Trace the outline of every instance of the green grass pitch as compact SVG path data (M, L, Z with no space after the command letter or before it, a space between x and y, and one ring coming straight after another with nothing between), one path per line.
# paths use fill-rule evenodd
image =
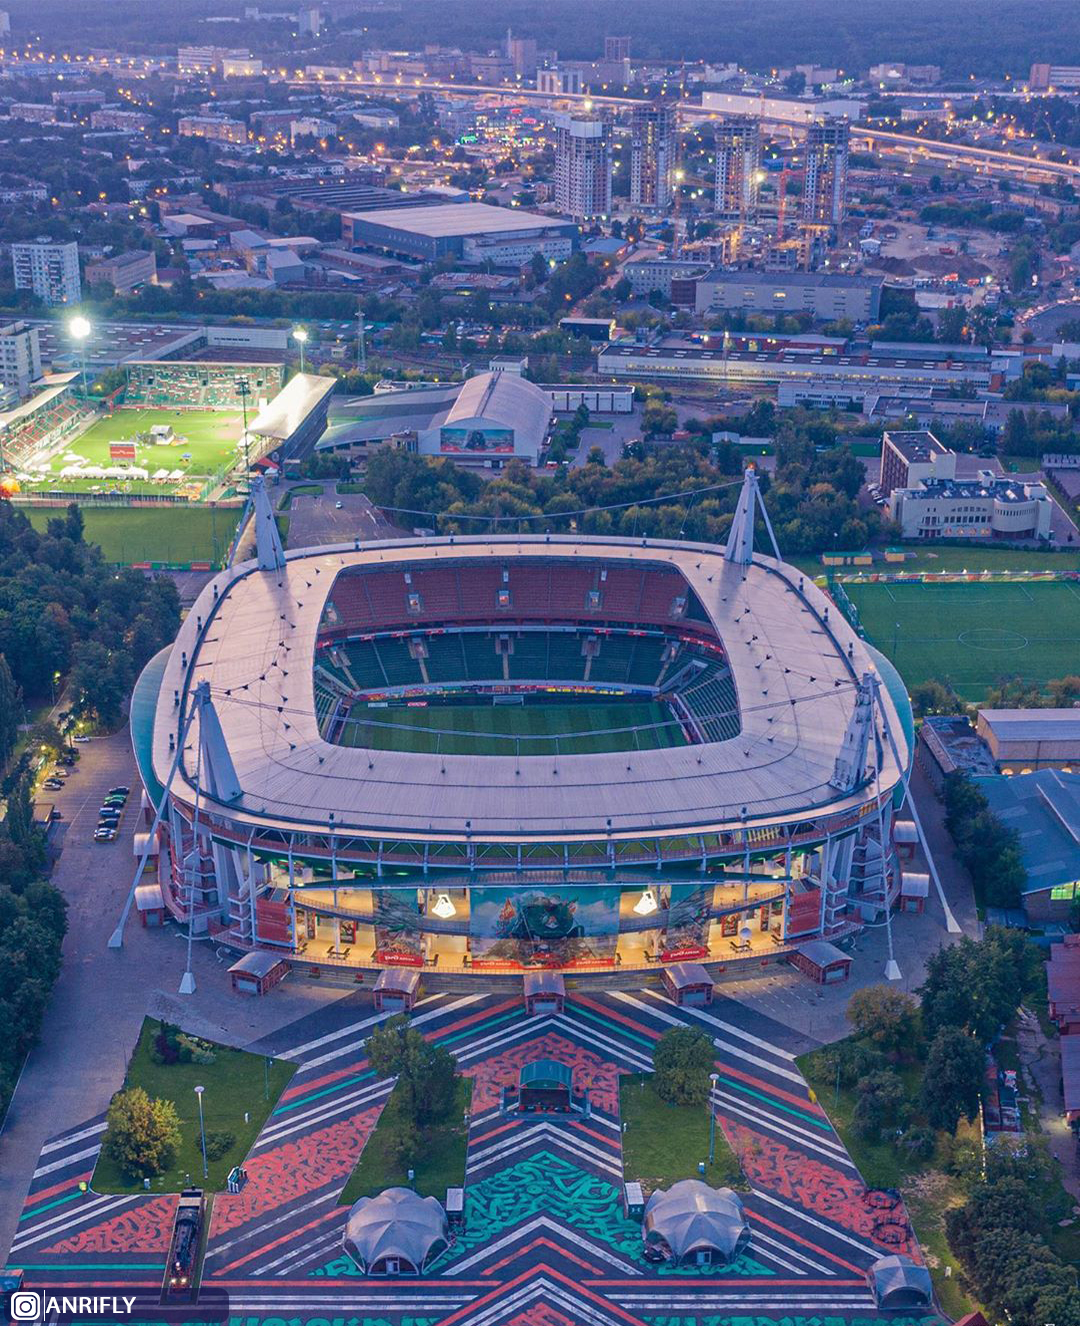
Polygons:
M123 565L140 562L187 563L193 561L209 561L219 565L235 531L240 509L216 509L198 504L147 507L82 507L85 540L100 545L105 561ZM64 508L21 508L36 530L45 530L50 519L64 517Z
M68 442L49 462L49 477L31 487L39 490L90 491L96 487L107 490L119 487L128 492L171 492L180 482L119 481L115 479L59 479L60 472L77 457L90 465L103 468L118 464L133 464L153 473L164 468L170 472L183 471L185 479L201 479L215 474L237 458L237 446L242 430L242 416L236 412L206 410L180 411L163 408L122 409L100 418L82 435ZM178 441L165 445L137 444L135 461L115 461L110 456L109 442L128 441L160 424L170 424Z
M340 736L340 744L372 748L465 755L514 754L520 738L520 755L589 754L621 750L645 750L687 743L669 708L657 702L635 702L516 705L432 705L416 708L401 706L368 709L359 705Z
M1035 583L887 584L845 584L844 588L859 613L860 622L870 641L894 662L909 688L931 678L949 682L961 697L969 701L982 701L988 688L1003 679L1016 677L1039 684L1080 671L1080 584L1064 581Z

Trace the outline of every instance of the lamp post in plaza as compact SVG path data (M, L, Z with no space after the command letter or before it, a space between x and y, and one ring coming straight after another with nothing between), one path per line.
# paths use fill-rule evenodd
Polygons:
M92 330L92 326L88 318L82 315L76 315L70 321L68 325L69 334L76 343L79 349L81 379L82 383L82 393L85 400L87 394L86 369L85 351L86 347L86 342Z
M203 1168L203 1174L204 1180L208 1178L208 1172L203 1105L203 1094L206 1088L202 1085L195 1085L194 1090L198 1100Z
M709 1075L710 1088L707 1099L710 1129L708 1162L710 1166L714 1163L715 1155L715 1111L713 1105L713 1094L720 1076L715 1071Z
M300 326L293 329L293 338L298 343L300 350L300 371L302 375L305 371L304 348L309 334L305 327Z

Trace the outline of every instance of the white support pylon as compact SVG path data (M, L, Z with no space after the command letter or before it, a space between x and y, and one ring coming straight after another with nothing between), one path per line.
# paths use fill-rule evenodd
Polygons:
M867 762L874 713L876 679L869 673L865 673L858 684L855 706L843 738L840 751L836 757L833 774L828 784L841 793L849 793L868 780L869 774Z
M285 567L285 555L272 507L262 476L255 475L250 481L255 527L257 560L260 570L279 570Z
M756 514L760 510L771 542L773 554L777 561L781 560L774 532L760 490L756 468L752 465L745 470L743 484L724 551L724 560L745 566L752 563L754 550L754 525Z
M236 800L242 791L211 695L209 683L203 680L195 687L194 703L199 725L199 752L202 773L201 788L214 800L228 803Z

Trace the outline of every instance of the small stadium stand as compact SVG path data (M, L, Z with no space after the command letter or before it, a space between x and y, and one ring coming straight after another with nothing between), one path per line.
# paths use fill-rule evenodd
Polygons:
M285 387L262 408L248 426L248 434L259 439L258 445L252 448L251 457L254 462L280 448L287 450L290 457L301 459L310 453L325 430L330 399L336 383L334 378L308 374L295 374Z
M46 453L93 413L93 407L80 399L74 389L77 373L45 375L36 385L42 387L35 395L12 410L0 413L0 447L6 467L17 469L28 466L38 452Z
M236 389L237 379L245 379L249 384L248 408L254 413L259 407L260 399L271 399L281 392L284 381L284 366L280 364L203 362L157 360L153 361L128 361L123 366L128 377L123 404L167 407L171 409L203 409L242 410L243 402Z

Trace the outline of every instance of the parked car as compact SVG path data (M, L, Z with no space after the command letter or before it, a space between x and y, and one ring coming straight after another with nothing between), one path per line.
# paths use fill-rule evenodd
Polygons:
M73 739L75 743L81 744L90 742L91 738L86 735L76 735Z
M121 796L126 799L129 796L131 788L122 785L109 789L108 796Z
M117 829L108 827L99 827L94 834L94 841L100 843L104 842L106 843L114 841L117 836Z

